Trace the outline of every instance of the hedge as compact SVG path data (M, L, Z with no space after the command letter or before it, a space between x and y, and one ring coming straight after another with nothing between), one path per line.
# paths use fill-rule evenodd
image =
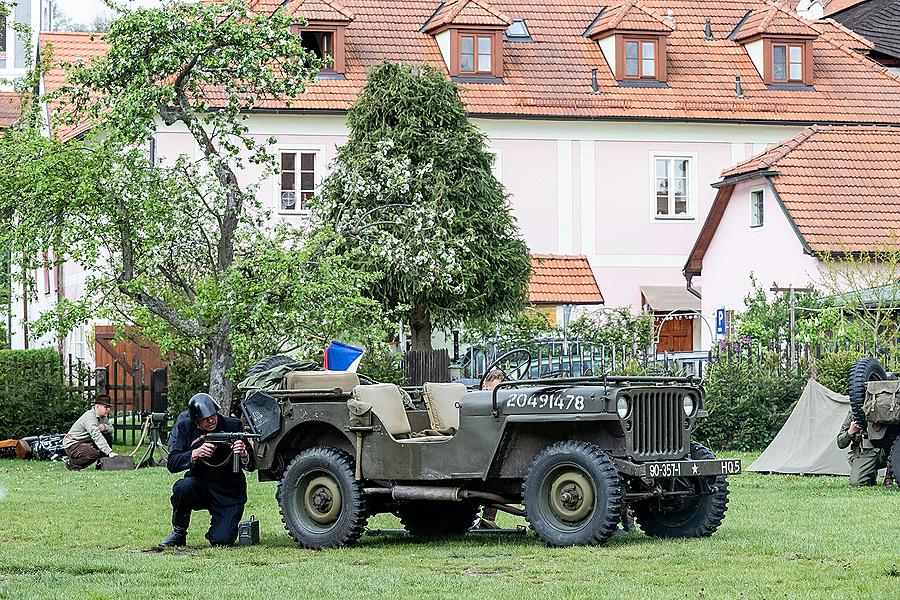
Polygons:
M58 432L64 434L84 409L83 400L78 395L68 394L63 379L62 367L59 354L51 348L30 350L0 350L0 439L17 439L25 436Z

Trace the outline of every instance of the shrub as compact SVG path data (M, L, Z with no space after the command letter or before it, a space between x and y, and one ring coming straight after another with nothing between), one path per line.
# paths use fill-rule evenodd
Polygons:
M83 400L80 396L68 393L63 382L62 366L59 354L51 348L31 350L0 350L0 439L11 438L15 439L31 435L59 432L64 434L85 408Z
M849 394L849 375L853 366L859 359L863 358L863 354L855 351L842 351L826 355L815 363L815 378L820 384L837 393L845 395Z
M174 417L187 408L187 403L194 394L201 392L207 392L209 388L210 366L208 362L190 354L180 353L175 355L169 364L168 401L169 406L168 413Z
M696 437L715 450L751 451L765 448L780 430L807 382L807 375L791 370L781 373L769 365L724 358L711 364L706 381L706 407L710 416L700 422Z
M403 386L409 383L401 367L402 354L389 350L385 345L367 350L358 368L358 372L382 383L392 383Z

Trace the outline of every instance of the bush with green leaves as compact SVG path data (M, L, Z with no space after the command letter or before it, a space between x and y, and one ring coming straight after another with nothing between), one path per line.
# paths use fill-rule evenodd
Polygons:
M826 355L815 363L815 378L820 384L837 393L845 395L849 394L849 374L854 364L863 357L862 353L854 351L842 351Z
M649 315L632 313L630 309L626 307L599 310L581 316L573 321L569 327L569 338L592 342L596 344L620 348L622 347L643 349L649 347L653 339L653 330L652 319Z
M700 421L696 436L698 440L715 450L751 451L764 449L777 434L789 415L807 382L808 374L802 368L800 374L795 370L781 371L765 361L758 362L722 357L710 365L706 381L706 407L710 416Z
M402 354L394 351L383 344L367 349L359 366L358 372L382 383L392 383L403 386L410 384L402 369L401 364Z
M25 436L58 432L64 434L86 407L82 396L68 393L63 381L62 365L59 354L52 349L37 349L33 350L0 350L0 439L17 439Z

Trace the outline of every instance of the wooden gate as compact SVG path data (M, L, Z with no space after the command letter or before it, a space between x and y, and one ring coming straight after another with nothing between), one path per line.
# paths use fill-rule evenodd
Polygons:
M166 363L162 358L157 345L139 338L115 341L115 331L113 326L95 326L95 363L98 370L97 391L105 389L113 401L113 410L110 417L116 432L115 439L116 443L135 444L139 436L143 415L151 411L151 377L154 371L168 368ZM100 381L105 375L106 381Z
M427 382L448 382L450 378L450 362L448 350L441 349L431 351L419 350L407 351L402 362L402 369L410 386L420 386Z

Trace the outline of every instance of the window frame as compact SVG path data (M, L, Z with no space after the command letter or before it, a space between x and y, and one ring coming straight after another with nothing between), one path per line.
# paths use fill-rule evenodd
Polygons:
M698 171L697 164L698 158L697 153L651 151L649 163L650 219L652 223L680 223L696 221L698 212L699 198ZM672 161L667 169L667 176L671 182L674 177L674 160L687 160L686 183L687 187L686 202L686 212L682 215L674 215L674 186L669 185L668 196L668 206L671 212L665 215L657 215L657 179L656 164L657 160L667 160Z
M502 48L504 31L493 28L485 28L479 29L475 28L457 29L451 29L450 46L451 61L450 68L450 75L455 77L478 78L499 78L503 76ZM475 71L462 71L462 41L464 37L472 37L474 41L473 56ZM490 55L491 65L489 70L479 70L478 59L479 55L478 48L478 38L486 38L490 40L491 48Z
M311 213L308 208L301 210L302 201L298 187L300 180L296 175L300 170L296 168L299 164L295 163L295 193L297 196L294 209L287 209L282 206L282 172L281 168L282 160L282 154L288 153L301 154L306 153L315 155L314 174L314 186L313 195L318 194L325 175L324 171L326 167L325 160L325 146L312 144L298 144L296 145L278 145L276 151L279 168L277 175L275 176L274 191L275 212L279 215L288 216L307 216Z
M324 21L311 21L306 26L294 25L291 29L295 34L300 35L305 32L308 33L330 33L332 41L332 63L319 71L325 73L342 75L346 73L345 52L345 24L331 23Z
M617 81L648 81L665 82L667 77L666 62L666 35L659 35L632 33L618 33L615 38L616 46L616 63L615 68ZM638 76L630 76L626 74L626 48L628 42L638 42ZM652 76L643 72L643 43L654 43L654 71Z
M765 225L765 189L761 186L749 188L750 229L755 230L761 230ZM761 209L759 212L759 221L758 223L754 221L755 215L756 199L755 197L757 193L761 196Z
M782 85L793 86L804 85L811 86L813 82L813 45L811 39L780 37L763 37L764 82L768 85ZM775 47L785 47L785 79L775 79ZM790 71L791 61L790 54L791 48L800 48L800 65L801 73L799 78L792 78Z

